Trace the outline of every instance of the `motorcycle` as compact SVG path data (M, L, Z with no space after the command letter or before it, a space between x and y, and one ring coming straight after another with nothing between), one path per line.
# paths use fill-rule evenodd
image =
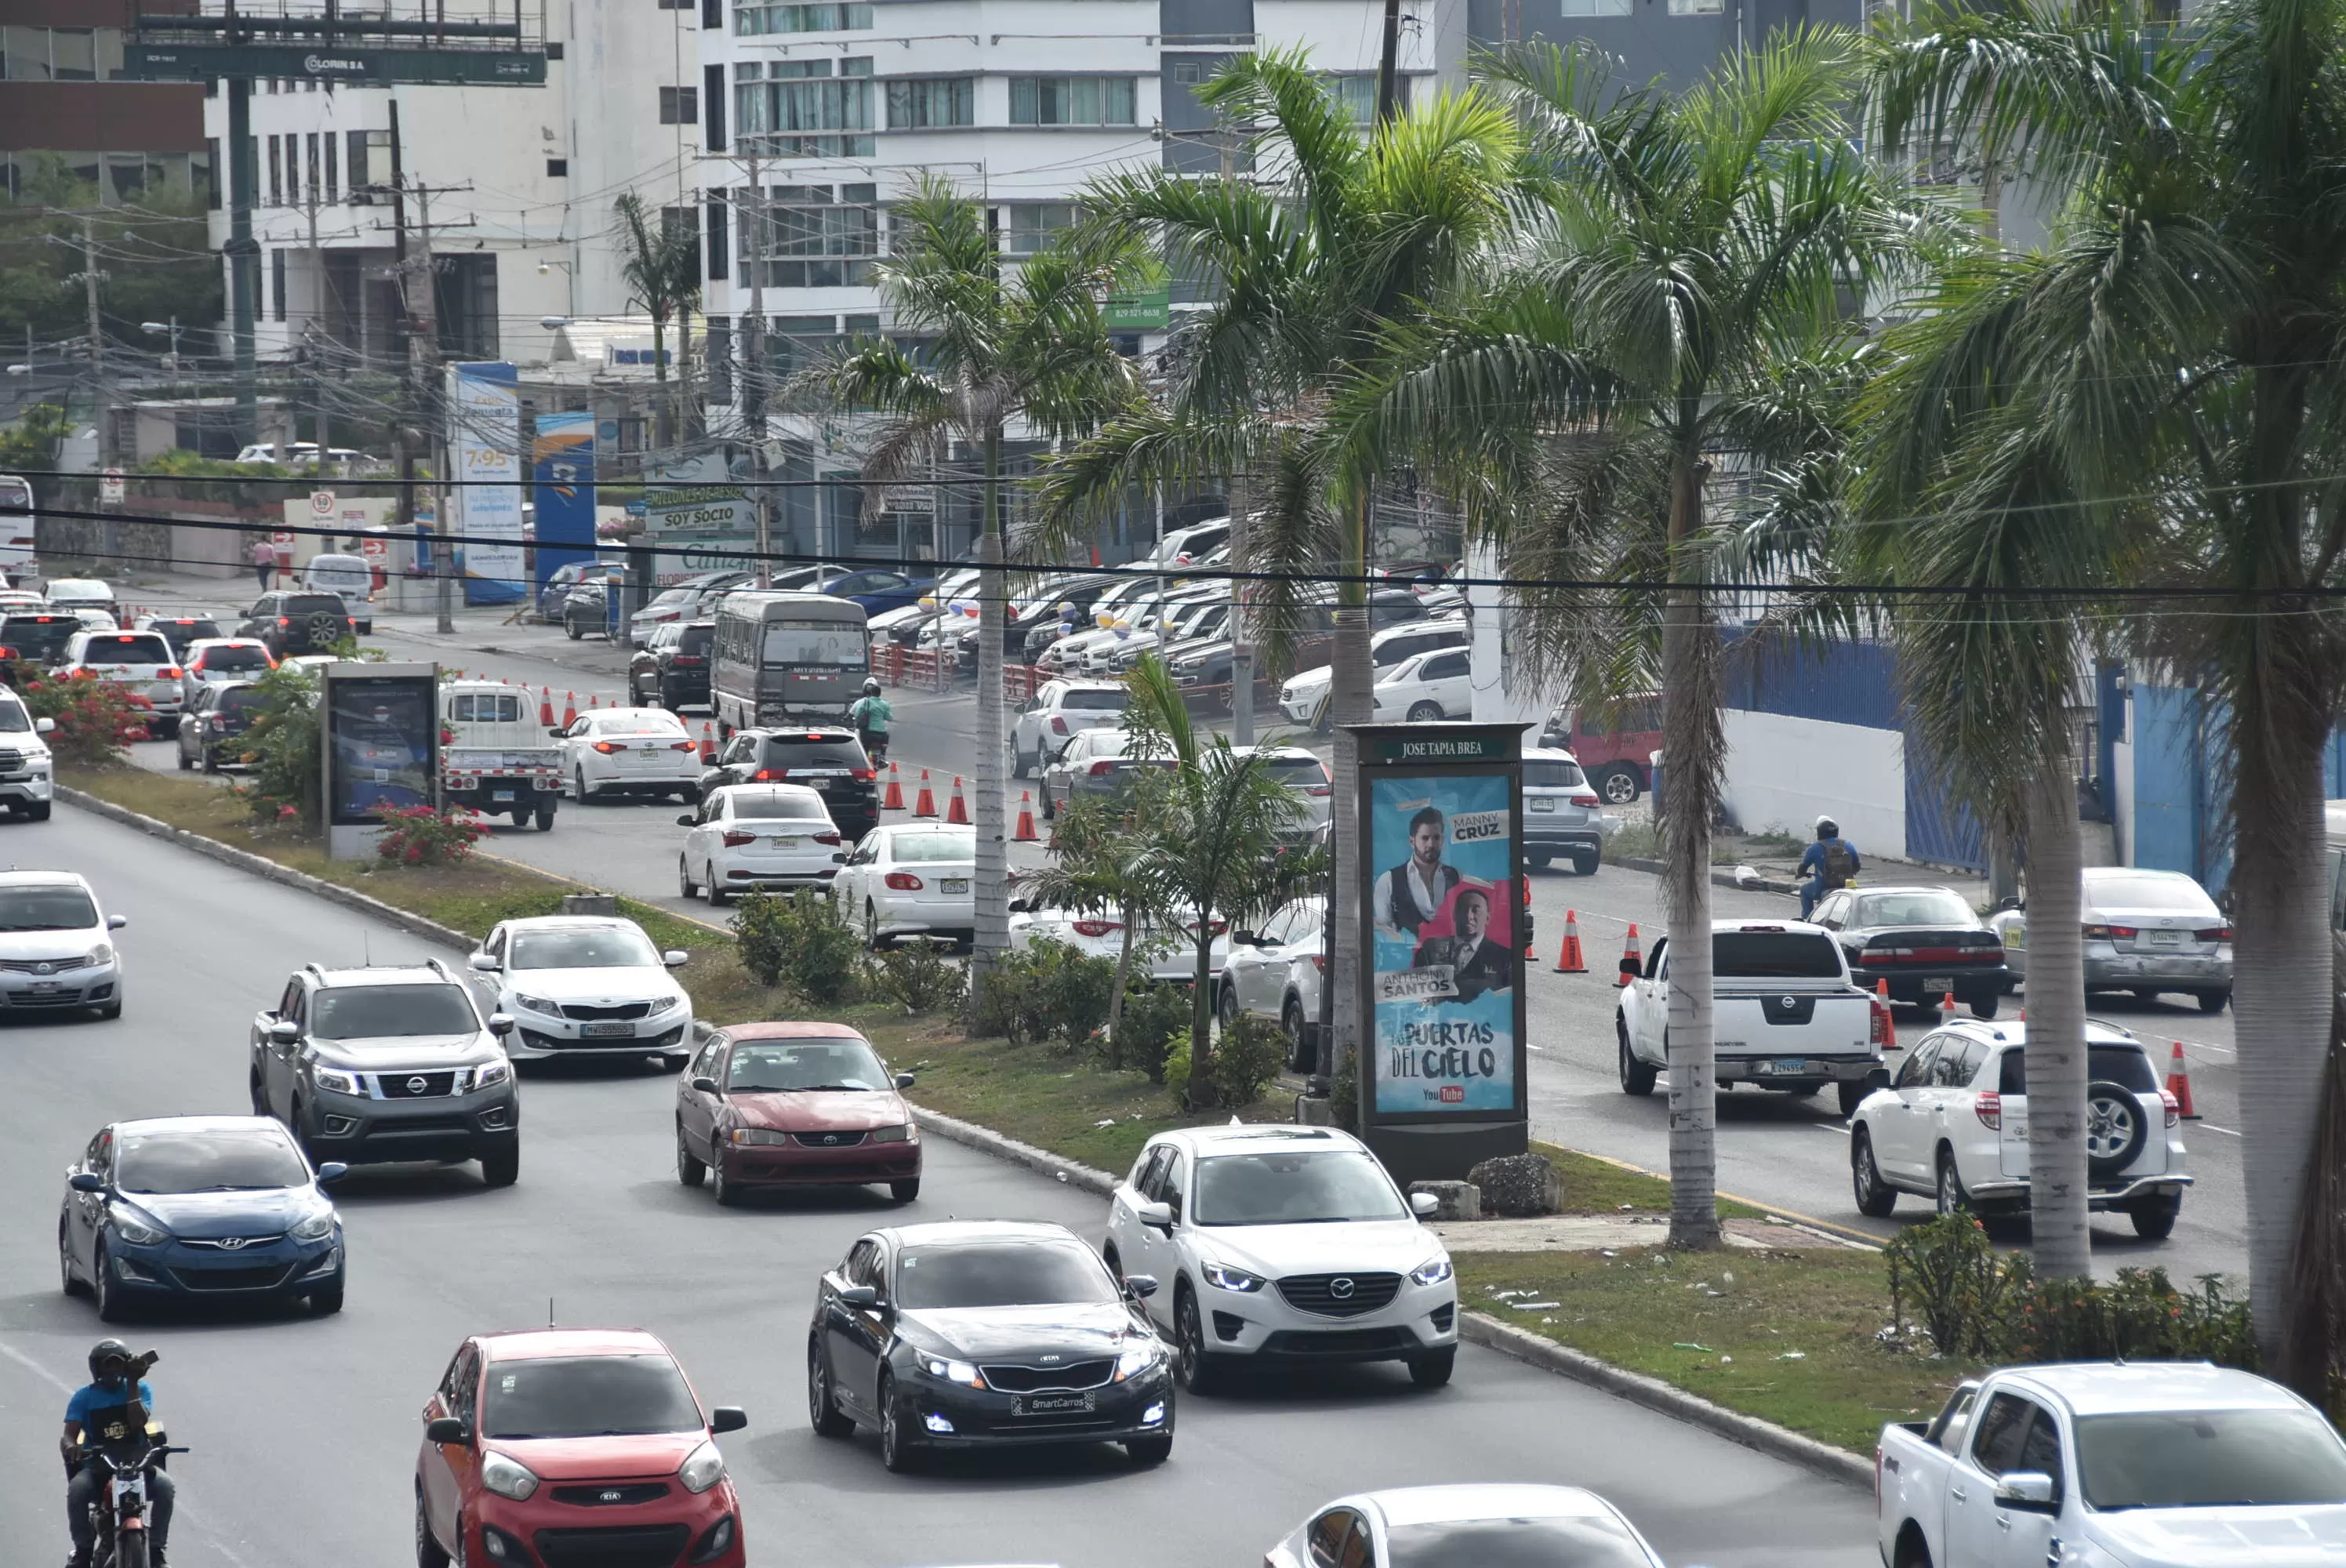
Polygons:
M876 768L885 766L889 747L889 734L860 729L859 737L868 757Z
M97 1469L101 1483L92 1507L96 1525L92 1568L150 1568L148 1500L149 1477L161 1467L168 1454L189 1452L189 1449L159 1443L141 1443L95 1451L86 1462Z

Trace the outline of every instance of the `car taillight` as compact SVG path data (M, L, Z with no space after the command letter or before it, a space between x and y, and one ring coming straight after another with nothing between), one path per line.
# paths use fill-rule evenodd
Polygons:
M592 744L592 749L600 754L609 755L624 749L624 748L610 741L597 741Z
M1307 795L1317 798L1332 796L1332 786L1325 784L1308 787L1305 791Z
M1106 759L1094 762L1088 770L1090 776L1096 778L1108 776L1116 770L1116 763Z
M1570 796L1570 802L1573 806L1586 808L1598 808L1601 803L1598 797L1591 792Z
M182 672L180 668L174 667L165 667L158 672L158 678L168 680L177 680L182 677Z
M2225 942L2233 940L2233 929L2228 925L2212 928L2202 929L2194 932L2195 939L2201 942Z
M1896 1040L1891 1010L1877 994L1872 1001L1871 1044L1883 1050L1896 1049Z
M2000 1130L2002 1125L2001 1097L1999 1091L1980 1091L1975 1103L1975 1114L1981 1125L1991 1130Z
M721 835L721 840L724 846L729 848L745 847L755 842L758 835L752 832L740 830L728 830Z
M686 752L698 750L698 743L690 738L684 738L670 743L668 749Z
M679 655L673 657L672 663L677 666L699 666L706 662L701 656Z
M1122 929L1121 922L1105 920L1086 918L1072 921L1072 929L1076 934L1091 938L1102 937Z
M813 842L836 847L842 843L842 836L837 830L820 830L810 835Z
M852 777L858 781L866 782L875 781L877 776L876 769L868 769L852 770Z
M2180 1116L2180 1103L2175 1094L2162 1087L2158 1092L2165 1110L2165 1125L2170 1128L2178 1126Z
M290 617L282 616L277 617L277 624L281 627L289 627L291 624Z
M789 769L765 769L761 768L752 774L750 781L779 781L786 779L789 775Z
M884 885L889 889L906 891L922 891L925 885L922 879L915 874L904 871L892 871L884 876Z
M1327 955L1323 953L1312 953L1308 956L1315 970L1324 974L1328 962Z
M1054 733L1060 735L1066 735L1069 733L1065 717L1055 715L1051 721L1051 727Z
M2086 924L2081 930L2085 940L2099 940L2111 941L2133 938L2138 934L2137 928L2127 926Z

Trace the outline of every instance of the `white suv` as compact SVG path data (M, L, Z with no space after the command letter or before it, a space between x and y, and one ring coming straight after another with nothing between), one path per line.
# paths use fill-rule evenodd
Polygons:
M1099 728L1120 728L1130 697L1127 688L1119 682L1079 682L1061 679L1044 683L1016 717L1010 735L1015 776L1023 779L1038 772L1063 750L1071 738L1084 730Z
M1279 1022L1289 1041L1291 1067L1304 1071L1311 1064L1303 1052L1310 1025L1319 1021L1325 952L1324 899L1315 896L1301 899L1270 918L1258 932L1234 933L1217 996L1218 1014L1225 1030L1231 1026L1241 1013Z
M1178 1380L1188 1393L1208 1392L1235 1363L1289 1364L1405 1360L1414 1382L1432 1388L1450 1380L1457 1345L1457 1295L1451 1259L1439 1238L1419 1220L1435 1207L1432 1196L1406 1197L1361 1142L1336 1129L1279 1125L1234 1125L1169 1130L1151 1139L1113 1196L1105 1255L1113 1272L1153 1276L1162 1287L1144 1303L1153 1320L1174 1338Z
M1902 1191L1933 1196L1942 1214L1968 1207L1988 1217L2025 1212L2029 1196L2028 1103L2025 1068L2025 1025L1967 1020L1949 1023L1911 1050L1891 1085L1867 1095L1851 1116L1852 1191L1861 1212L1878 1217L1891 1214ZM2087 1026L2088 1077L2086 1132L2089 1210L2128 1213L2139 1236L2158 1240L2171 1234L2190 1175L2186 1174L2178 1103L2161 1087L2144 1046L2125 1031L2093 1023Z
M157 738L174 738L185 703L180 664L161 633L84 630L69 638L59 674L67 677L81 674L119 684L129 693L146 699L153 708Z

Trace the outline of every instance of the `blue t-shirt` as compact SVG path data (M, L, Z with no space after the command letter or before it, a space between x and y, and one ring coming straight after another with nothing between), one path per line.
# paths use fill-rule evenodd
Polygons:
M81 1429L85 1442L95 1443L124 1441L132 1436L128 1424L129 1391L126 1384L108 1389L94 1383L76 1390L70 1398L65 1421ZM151 1420L156 1406L150 1385L143 1380L138 1384L138 1398Z

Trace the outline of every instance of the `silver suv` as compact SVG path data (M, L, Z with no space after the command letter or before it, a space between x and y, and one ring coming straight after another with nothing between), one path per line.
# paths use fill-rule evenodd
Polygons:
M1524 854L1534 867L1545 869L1556 857L1568 857L1578 875L1593 875L1600 863L1605 828L1600 799L1570 752L1556 748L1529 748L1523 753Z
M285 1121L313 1161L337 1160L348 1164L479 1159L488 1186L512 1185L518 1170L518 1101L514 1068L498 1039L514 1026L504 1013L482 1019L469 989L435 958L419 965L329 970L312 962L291 976L277 1004L256 1014L250 1035L250 1089L253 1112Z

